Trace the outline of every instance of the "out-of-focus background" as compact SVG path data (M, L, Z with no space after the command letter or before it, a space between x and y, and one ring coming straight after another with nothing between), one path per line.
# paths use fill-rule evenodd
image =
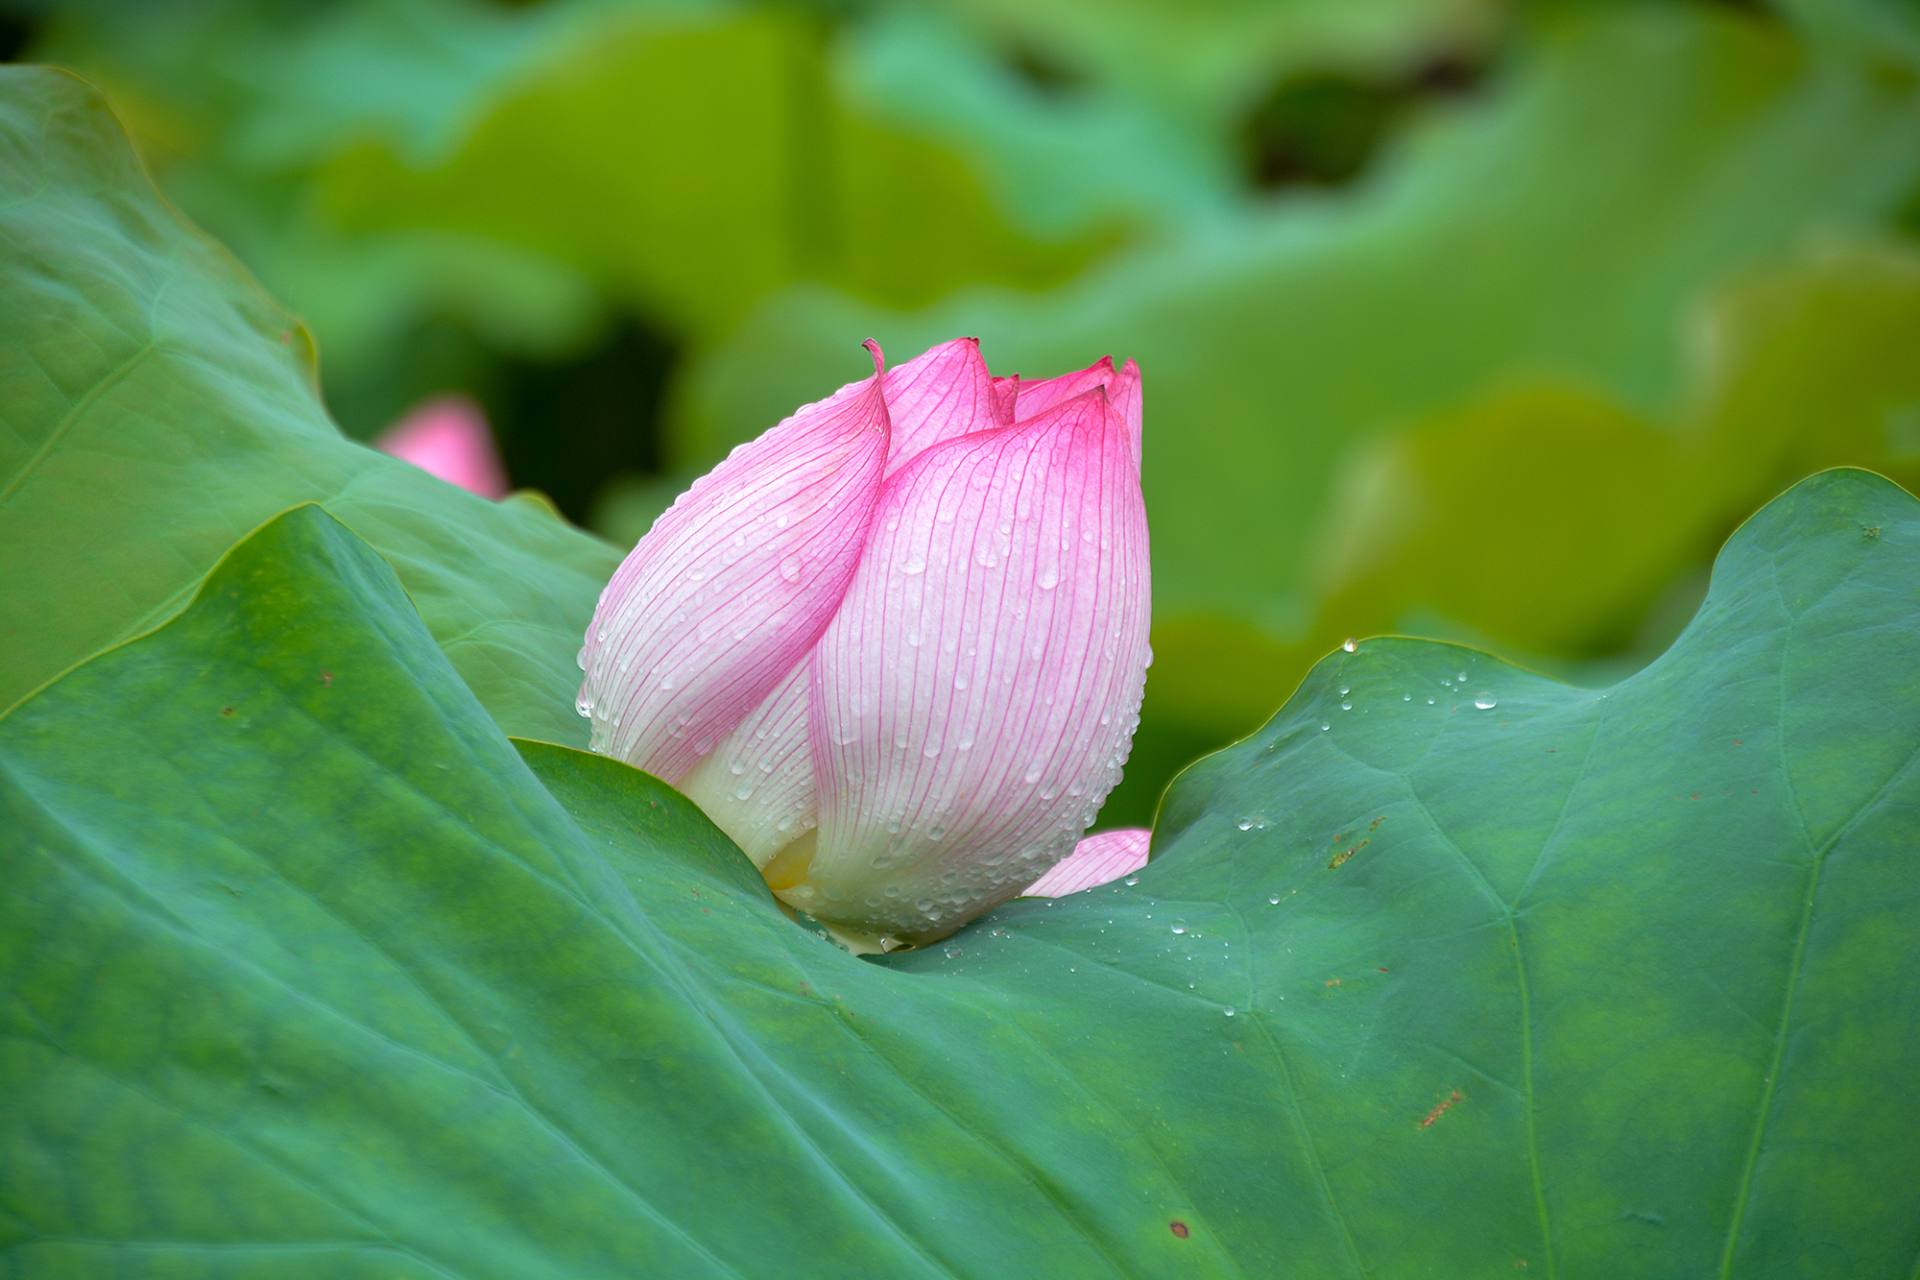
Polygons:
M949 335L977 334L995 371L1051 375L1110 352L1144 366L1158 652L1133 763L1102 824L1144 822L1173 771L1264 721L1312 662L1346 638L1396 630L1463 639L1575 681L1607 681L1657 655L1698 602L1714 549L1747 513L1813 469L1852 462L1920 483L1920 7L1904 0L1522 5L1483 0L658 0L20 3L0 17L0 54L68 65L105 87L167 193L310 322L331 410L348 433L371 438L431 395L461 391L485 409L514 484L543 489L567 515L623 544L732 444L866 370L859 339L876 335L896 362Z

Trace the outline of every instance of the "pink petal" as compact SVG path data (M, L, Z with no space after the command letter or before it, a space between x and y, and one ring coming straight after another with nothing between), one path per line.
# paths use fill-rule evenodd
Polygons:
M991 401L993 414L997 425L1011 425L1015 420L1015 404L1021 380L1018 374L994 377L991 383Z
M1007 423L995 420L992 380L975 338L960 338L941 344L886 372L885 391L892 435L887 474L892 475L919 453L938 443Z
M811 661L804 657L766 700L740 723L687 777L680 788L762 869L779 851L816 827L817 799L808 725Z
M1021 889L1070 850L1119 776L1137 719L1147 660L1149 581L1145 516L1137 468L1103 393L1095 391L1017 426L965 437L930 449L888 483L865 558L815 655L811 730L822 807L817 850L804 880L782 896L828 922L905 937L938 936Z
M422 403L374 441L375 448L410 463L447 482L489 499L499 499L508 493L508 483L485 418L478 405L463 396L445 396Z
M1072 853L1023 891L1021 897L1060 897L1104 884L1138 871L1147 864L1151 832L1142 828L1125 828L1098 833L1082 839Z
M870 342L876 374L800 411L733 453L680 497L635 546L604 591L580 656L584 673L581 710L593 716L592 747L676 782L786 680L828 624L857 566L880 492L889 434L881 387L882 356Z
M1015 408L1015 421L1026 421L1096 387L1106 389L1110 403L1127 429L1136 461L1142 457L1143 409L1142 381L1138 365L1130 359L1119 371L1115 370L1110 356L1105 356L1086 369L1054 378L1019 383Z

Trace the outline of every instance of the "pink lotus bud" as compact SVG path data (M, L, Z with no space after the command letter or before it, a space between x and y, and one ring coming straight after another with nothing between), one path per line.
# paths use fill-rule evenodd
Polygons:
M875 375L807 407L734 453L680 499L639 543L604 592L582 652L581 710L594 718L592 745L680 785L748 853L783 900L850 934L921 941L942 935L1017 893L1070 852L1119 777L1137 721L1148 655L1149 571L1140 472L1139 369L1103 361L1079 373L1032 383L990 376L973 339L958 339L887 371L874 345Z
M508 491L507 479L481 408L465 397L447 396L424 402L373 442L377 449L411 463L447 482L492 500L504 497Z

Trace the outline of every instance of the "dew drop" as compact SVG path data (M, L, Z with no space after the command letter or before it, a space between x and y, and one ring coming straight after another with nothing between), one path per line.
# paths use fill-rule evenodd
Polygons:
M1267 900L1270 905L1278 905L1282 899L1279 894L1269 894Z
M1228 1006L1223 1009L1224 1016L1230 1018L1236 1016L1236 1011L1232 1006Z
M1187 933L1187 928L1184 923L1175 922L1170 928L1171 933L1175 935L1183 935Z
M915 576L924 572L927 566L925 560L916 556L904 562L901 567L901 573L908 576Z
M1136 886L1139 882L1139 875L1130 875L1124 878L1123 883L1127 886Z
M1353 653L1357 651L1357 643L1356 639L1349 637L1343 641L1341 648L1348 653Z
M1490 710L1497 706L1497 699L1489 693L1480 693L1475 696L1472 704L1479 710Z

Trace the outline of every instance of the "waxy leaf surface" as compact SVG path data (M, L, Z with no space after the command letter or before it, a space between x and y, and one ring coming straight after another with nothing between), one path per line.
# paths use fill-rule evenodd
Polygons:
M618 552L556 519L536 498L490 503L343 438L318 401L309 337L223 250L184 222L154 191L104 101L84 83L52 69L0 67L0 301L0 543L11 551L0 559L0 708L8 705L76 661L170 613L235 539L294 503L319 500L387 556L462 676L509 731L584 744L586 726L574 713L575 651Z
M1324 661L1269 726L1176 783L1138 883L1012 904L941 945L875 963L848 956L781 915L746 859L672 790L610 759L503 737L423 627L387 564L317 507L296 508L235 548L180 618L87 662L0 720L0 807L9 891L0 905L0 1163L9 1274L584 1275L1403 1275L1907 1275L1920 1238L1915 1042L1920 808L1920 503L1877 476L1837 470L1809 480L1756 516L1726 548L1702 612L1665 657L1607 690L1572 689L1449 644L1379 639Z

